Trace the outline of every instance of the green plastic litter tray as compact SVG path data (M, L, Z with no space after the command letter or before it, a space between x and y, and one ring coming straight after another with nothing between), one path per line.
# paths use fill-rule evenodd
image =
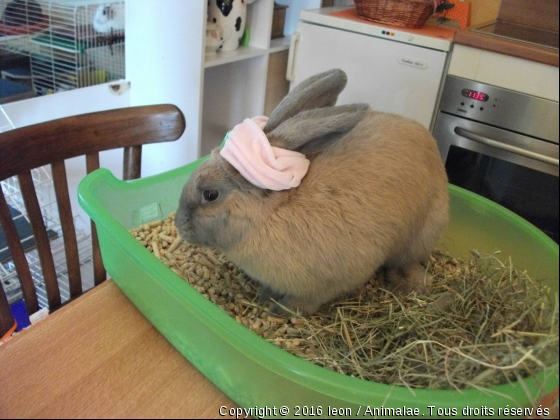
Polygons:
M361 406L361 414L369 407L418 408L420 417L430 415L430 405L442 410L456 409L459 417L464 407L478 408L487 407L497 408L530 406L529 392L534 399L558 388L558 364L519 384L513 383L480 390L414 390L414 396L407 388L370 382L338 374L298 358L274 346L239 324L224 311L210 302L158 260L129 234L128 230L148 222L165 218L177 209L181 191L187 180L204 159L157 176L125 182L116 179L108 170L100 169L87 176L79 186L79 203L96 223L104 264L109 274L120 288L152 324L198 369L237 404L243 408L288 407L290 419L296 415L296 407L309 407L308 412L300 411L301 416L317 414L320 406L323 417L328 417L328 407L351 409L354 417ZM558 290L559 278L559 248L553 241L531 224L497 204L460 188L450 186L451 208L451 223L443 239L443 248L460 255L469 255L471 249L487 252L501 249L503 257L511 256L518 269L527 269L531 276Z

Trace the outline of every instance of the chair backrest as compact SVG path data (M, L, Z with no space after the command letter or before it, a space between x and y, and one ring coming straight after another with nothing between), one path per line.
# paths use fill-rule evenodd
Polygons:
M100 167L99 152L124 147L123 178L127 180L140 178L142 145L153 143L174 141L180 138L186 127L184 116L177 107L170 105L157 105L113 110L70 117L13 130L0 134L0 182L17 175L21 192L37 247L50 310L55 310L61 306L61 299L52 252L31 173L33 169L51 164L55 193L63 236L69 281L70 297L74 298L82 294L82 286L78 248L71 208L64 160L85 155L88 174ZM36 290L20 239L12 218L5 195L0 187L0 220L20 282L28 314L33 314L39 310ZM0 338L13 327L14 322L3 287L0 284ZM92 222L92 243L95 285L101 283L106 277L101 258L95 227Z

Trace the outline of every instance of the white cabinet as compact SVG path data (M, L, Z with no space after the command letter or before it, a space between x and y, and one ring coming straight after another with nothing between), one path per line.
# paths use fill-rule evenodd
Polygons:
M450 32L447 38L438 37L403 29L388 31L384 25L379 25L332 16L332 9L323 9L316 11L301 11L297 33L293 36L295 41L291 54L289 75L295 86L310 76L336 68L342 69L348 75L348 84L339 97L338 104L367 103L376 111L393 113L416 120L427 128L431 127L442 80L444 76L452 41Z
M362 33L352 32L318 24L301 21L298 27L299 39L295 53L294 64L295 72L293 85L297 85L307 78L319 73L335 68L341 68L348 75L348 83L344 91L340 94L338 104L367 103L376 111L393 113L413 119L430 128L433 118L441 82L448 56L447 51L419 47L415 45L392 41Z

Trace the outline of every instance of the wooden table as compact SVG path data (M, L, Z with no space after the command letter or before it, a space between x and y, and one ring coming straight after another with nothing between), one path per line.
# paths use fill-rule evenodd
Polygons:
M0 418L221 418L219 411L221 406L236 407L234 403L199 372L147 321L111 280L107 281L18 336L0 348Z
M220 407L238 408L235 404L200 373L166 341L132 304L112 281L107 281L20 335L0 348L0 418L220 418ZM554 407L553 419L558 417L558 389L541 401L545 407Z

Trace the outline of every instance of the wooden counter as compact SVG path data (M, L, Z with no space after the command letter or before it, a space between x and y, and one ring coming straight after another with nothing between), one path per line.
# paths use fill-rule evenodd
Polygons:
M457 32L454 39L455 44L463 45L532 61L559 67L559 51L548 48L484 34L472 32L467 29ZM559 13L559 0L502 0L497 19L499 21L557 33L559 29L558 17ZM480 27L485 25L476 25Z

